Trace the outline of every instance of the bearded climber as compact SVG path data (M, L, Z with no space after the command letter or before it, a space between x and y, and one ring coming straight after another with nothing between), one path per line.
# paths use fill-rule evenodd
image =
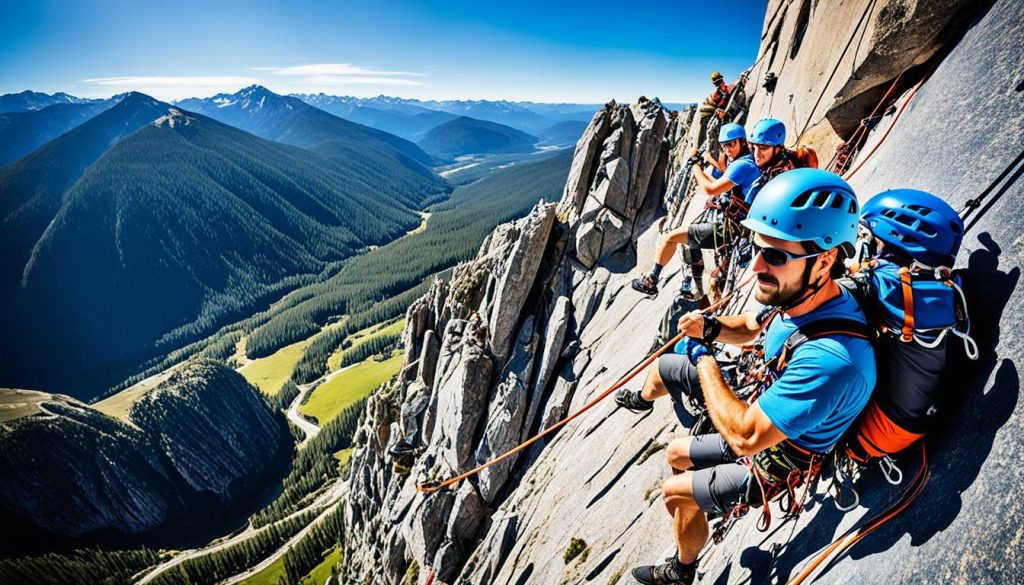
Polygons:
M830 452L866 405L875 384L875 360L864 315L852 295L833 281L843 273L843 260L851 251L857 234L858 202L850 186L838 176L818 169L797 169L774 178L759 194L742 224L753 232L755 256L752 268L758 279L754 298L766 307L762 311L732 316L708 317L694 311L680 319L680 329L688 335L676 350L683 353L661 356L639 392L621 392L616 401L637 412L651 409L654 400L667 394L681 404L686 397L706 408L717 433L675 439L667 446L667 460L674 474L662 484L663 499L672 518L677 553L668 563L634 568L633 577L647 585L687 585L695 580L698 555L709 535L708 513L724 514L739 505L762 506L762 494L775 495L795 470L803 478ZM715 341L737 346L751 345L762 332L767 379L752 404L736 397L707 345ZM736 460L743 455L752 457L751 471Z

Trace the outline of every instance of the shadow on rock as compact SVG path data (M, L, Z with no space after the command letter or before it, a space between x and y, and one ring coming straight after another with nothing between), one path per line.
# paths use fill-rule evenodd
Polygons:
M984 505L965 501L961 495L977 481L982 468L991 453L997 432L1011 419L1019 398L1019 373L1012 357L1000 357L997 353L1004 310L1019 281L1021 268L1015 267L1007 273L997 270L1001 250L988 233L982 233L978 240L986 247L971 254L964 286L971 312L974 339L978 342L980 356L978 361L952 367L954 390L950 406L937 426L943 432L933 432L928 445L932 476L930 483L912 507L898 521L886 525L853 552L853 558L863 558L876 552L888 550L905 534L911 535L911 546L920 546L951 525L962 512ZM982 488L979 495L992 491ZM986 509L979 512L992 513Z

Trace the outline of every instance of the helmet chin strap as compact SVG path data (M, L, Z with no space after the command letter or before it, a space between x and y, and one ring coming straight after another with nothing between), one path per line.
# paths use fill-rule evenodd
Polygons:
M785 312L796 308L808 300L821 289L825 285L823 281L827 279L827 275L823 278L814 283L810 283L810 277L814 262L808 262L804 270L802 277L803 284L800 292L796 296L796 300L784 302L777 305L779 309Z

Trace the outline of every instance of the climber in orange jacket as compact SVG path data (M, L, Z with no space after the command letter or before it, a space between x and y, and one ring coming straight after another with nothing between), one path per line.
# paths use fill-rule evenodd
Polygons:
M693 123L699 127L696 144L699 146L704 144L707 132L708 124L712 115L717 115L721 120L725 115L725 109L737 83L730 84L726 83L723 75L719 72L714 72L711 76L711 80L716 89L712 92L697 109Z

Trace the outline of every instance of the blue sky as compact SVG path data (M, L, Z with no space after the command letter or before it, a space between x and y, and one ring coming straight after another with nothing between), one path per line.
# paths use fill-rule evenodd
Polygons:
M258 82L279 93L312 92L367 97L381 94L422 99L497 99L593 103L655 95L668 102L696 101L710 92L709 72L720 69L731 80L756 59L767 0L719 0L709 3L686 0L667 3L479 1L369 2L291 0L286 2L216 0L160 2L120 0L29 0L5 3L0 21L0 93L34 90L102 98L128 90L140 90L162 99L207 96Z

